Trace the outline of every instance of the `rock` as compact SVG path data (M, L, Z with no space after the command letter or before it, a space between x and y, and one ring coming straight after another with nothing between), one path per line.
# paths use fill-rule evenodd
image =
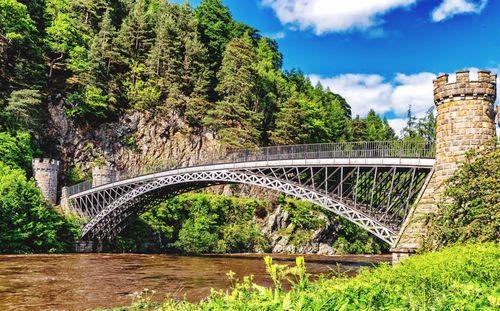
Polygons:
M334 249L329 245L324 243L320 243L319 246L317 254L320 255L334 255L335 253Z

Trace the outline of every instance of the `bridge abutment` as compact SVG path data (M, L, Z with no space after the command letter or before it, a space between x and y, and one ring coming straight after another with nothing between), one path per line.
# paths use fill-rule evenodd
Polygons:
M444 202L443 194L445 183L454 173L464 159L467 151L473 149L478 149L488 144L495 144L496 129L494 103L496 99L496 84L497 76L489 71L479 71L476 80L471 79L469 71L458 71L456 75L456 82L450 82L447 74L439 76L434 82L434 100L437 108L436 127L436 161L433 174L420 199L407 219L400 234L398 242L393 250L393 263L397 262L407 257L421 246L425 233L425 216L436 211L440 203Z

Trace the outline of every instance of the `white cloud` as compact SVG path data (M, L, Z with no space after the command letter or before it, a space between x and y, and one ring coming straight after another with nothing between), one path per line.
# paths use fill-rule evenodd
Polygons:
M297 26L301 29L307 29L312 28L316 34L322 34L328 32L341 32L354 29L363 30L368 30L382 23L382 16L392 10L399 8L405 8L417 2L417 0L352 0L348 1L344 0L262 0L262 4L272 8L275 12L282 24Z
M389 119L388 122L391 127L395 132L395 134L401 137L403 128L406 127L407 123L407 119L405 118L397 118L393 119Z
M431 16L433 21L440 22L448 19L454 16L459 14L474 13L478 14L484 9L488 1L489 0L444 0L438 7L434 9Z
M263 36L272 39L277 40L285 38L286 35L284 31L278 31L280 32L270 33L263 33Z
M428 109L433 106L433 81L437 75L425 72L409 75L399 73L389 82L380 75L372 74L345 74L329 78L324 78L317 75L308 75L314 85L319 81L324 87L329 87L332 92L337 93L344 97L351 106L353 116L359 115L364 117L371 108L376 112L383 115L389 113L401 117L406 115L409 105L412 105L412 110L417 117L423 116Z

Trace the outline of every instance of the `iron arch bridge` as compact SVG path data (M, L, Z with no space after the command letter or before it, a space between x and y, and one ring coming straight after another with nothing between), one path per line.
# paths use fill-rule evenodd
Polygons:
M89 181L68 188L69 207L87 221L82 232L82 241L96 241L114 238L127 224L130 219L152 204L180 193L214 185L237 183L261 187L277 191L292 197L312 202L360 226L390 244L394 244L411 207L425 187L432 174L435 158L434 145L429 143L391 141L387 142L368 142L278 146L234 151L190 165L174 167L166 165L151 172L138 172L132 175L124 173L116 182L92 188Z

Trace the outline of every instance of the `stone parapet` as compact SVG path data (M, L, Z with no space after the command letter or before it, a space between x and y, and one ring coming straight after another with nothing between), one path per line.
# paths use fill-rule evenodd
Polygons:
M471 99L479 99L486 100L492 103L496 101L496 83L497 75L485 70L479 71L477 80L472 80L470 77L470 73L467 69L466 71L458 71L456 74L456 81L450 83L448 74L439 75L434 82L434 101L437 106L452 101Z

